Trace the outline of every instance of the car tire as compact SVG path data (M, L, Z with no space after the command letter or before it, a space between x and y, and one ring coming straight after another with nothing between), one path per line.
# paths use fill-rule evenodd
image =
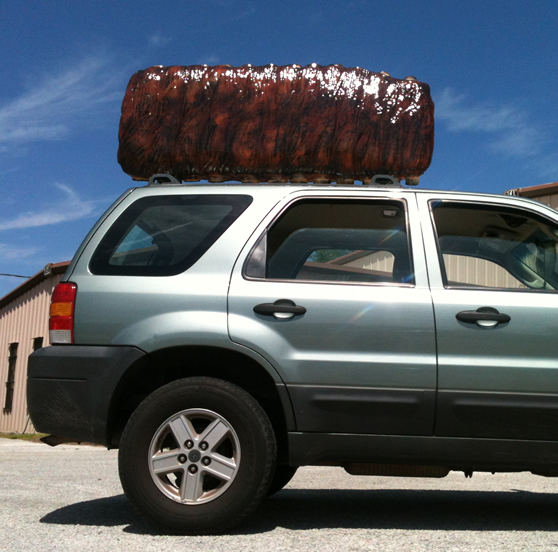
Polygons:
M284 488L292 479L296 473L298 468L296 467L285 465L277 465L275 471L272 481L269 488L267 492L267 498L275 494Z
M158 389L144 400L129 419L121 439L119 454L119 473L124 492L141 515L164 532L184 534L219 534L238 524L251 514L265 497L274 474L276 457L276 444L274 432L267 416L257 401L240 387L219 379L204 377L194 377L174 381Z

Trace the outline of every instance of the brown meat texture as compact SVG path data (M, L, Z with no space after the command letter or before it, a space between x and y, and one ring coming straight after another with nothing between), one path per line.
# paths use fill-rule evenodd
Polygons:
M414 80L401 80L359 68L345 68L338 65L278 66L272 64L265 66L154 66L132 75L124 97L120 122L118 160L125 172L137 180L146 180L155 173L168 173L182 180L292 181L366 179L376 174L387 174L403 179L418 177L430 166L434 141L434 107L428 85Z

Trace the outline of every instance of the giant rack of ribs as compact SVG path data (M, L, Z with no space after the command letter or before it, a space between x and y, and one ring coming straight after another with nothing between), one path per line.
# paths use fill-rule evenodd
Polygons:
M119 132L118 160L124 171L136 180L146 180L155 173L168 173L183 181L206 179L212 182L228 180L247 182L350 182L356 179L365 182L377 174L388 174L414 185L431 163L434 140L434 108L428 85L410 76L403 80L359 68L345 68L339 65L271 66L154 66L132 75L124 97Z

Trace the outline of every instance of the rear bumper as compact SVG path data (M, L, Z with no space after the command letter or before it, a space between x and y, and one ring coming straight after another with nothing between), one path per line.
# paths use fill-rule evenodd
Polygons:
M130 367L144 357L146 353L134 347L76 346L75 345L47 347L37 350L29 357L27 391L28 410L32 421L38 432L51 434L72 440L89 442L108 445L108 428L111 403L122 377Z

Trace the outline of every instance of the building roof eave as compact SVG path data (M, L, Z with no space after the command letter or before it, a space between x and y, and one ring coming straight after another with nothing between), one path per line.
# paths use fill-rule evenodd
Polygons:
M518 196L530 198L535 198L543 196L550 195L558 193L558 182L553 182L551 183L521 188L516 189Z
M0 308L4 307L46 279L55 275L62 274L65 272L71 261L65 261L63 262L47 264L43 269L32 276L20 285L4 296L0 298ZM47 274L46 267L50 267L50 273Z

